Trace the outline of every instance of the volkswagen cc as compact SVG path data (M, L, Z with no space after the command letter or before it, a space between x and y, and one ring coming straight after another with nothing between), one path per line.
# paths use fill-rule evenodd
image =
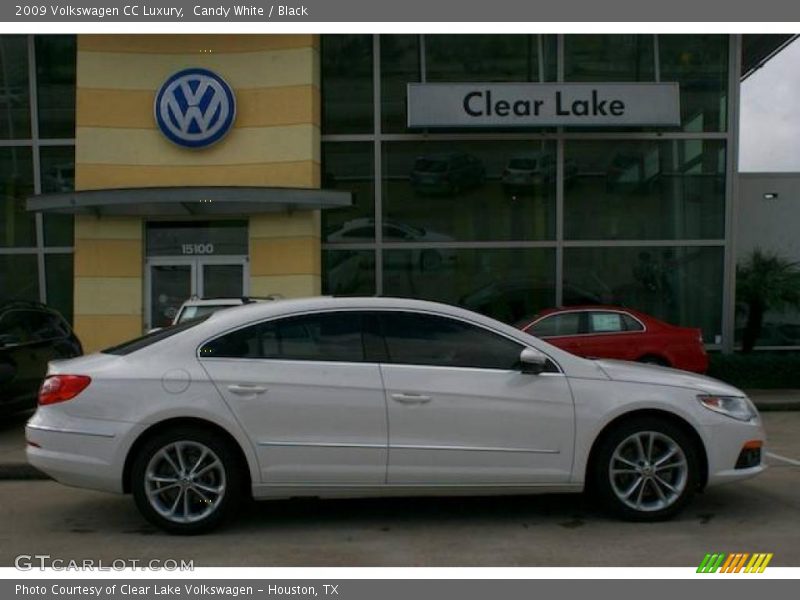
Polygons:
M39 407L26 428L29 463L65 484L117 493L131 493L142 514L155 525L173 533L196 533L212 529L234 513L242 498L332 497L580 492L588 487L608 509L625 519L644 521L668 519L683 508L694 493L708 486L751 477L761 472L764 432L755 407L740 390L703 376L652 365L579 358L515 328L464 309L424 301L384 298L317 298L245 305L170 327L89 356L52 362L39 394Z

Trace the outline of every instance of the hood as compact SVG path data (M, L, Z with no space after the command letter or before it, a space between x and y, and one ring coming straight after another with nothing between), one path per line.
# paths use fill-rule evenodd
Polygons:
M741 390L718 380L702 375L667 367L617 360L604 359L594 361L606 374L611 380L629 382L671 386L695 389L704 393L711 394L737 396L746 396Z

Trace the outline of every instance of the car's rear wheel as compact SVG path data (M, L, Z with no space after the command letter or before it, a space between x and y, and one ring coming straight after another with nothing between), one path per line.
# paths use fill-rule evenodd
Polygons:
M136 504L143 516L157 526L172 533L191 534L206 532L216 527L234 512L240 500L243 480L237 454L228 441L213 432L195 428L177 428L159 433L145 443L135 460L132 470L132 490Z
M671 422L651 417L642 417L625 422L616 427L601 441L596 453L591 474L593 487L606 507L625 519L639 521L656 521L670 518L679 512L690 499L697 487L699 473L697 452L692 441L682 428Z

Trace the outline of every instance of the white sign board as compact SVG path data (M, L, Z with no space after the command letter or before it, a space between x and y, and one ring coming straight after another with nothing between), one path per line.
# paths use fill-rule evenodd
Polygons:
M409 83L407 90L409 128L518 127L560 126L593 126L602 127L625 126L680 126L679 84L673 83Z

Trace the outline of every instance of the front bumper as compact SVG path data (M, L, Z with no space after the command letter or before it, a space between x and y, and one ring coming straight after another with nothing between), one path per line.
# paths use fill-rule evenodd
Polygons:
M720 415L713 424L706 426L708 461L709 470L708 475L708 482L709 486L751 478L763 472L767 468L764 459L764 447L766 443L766 436L760 418L747 422L738 421ZM748 443L761 442L760 463L742 468L739 462L743 451Z

